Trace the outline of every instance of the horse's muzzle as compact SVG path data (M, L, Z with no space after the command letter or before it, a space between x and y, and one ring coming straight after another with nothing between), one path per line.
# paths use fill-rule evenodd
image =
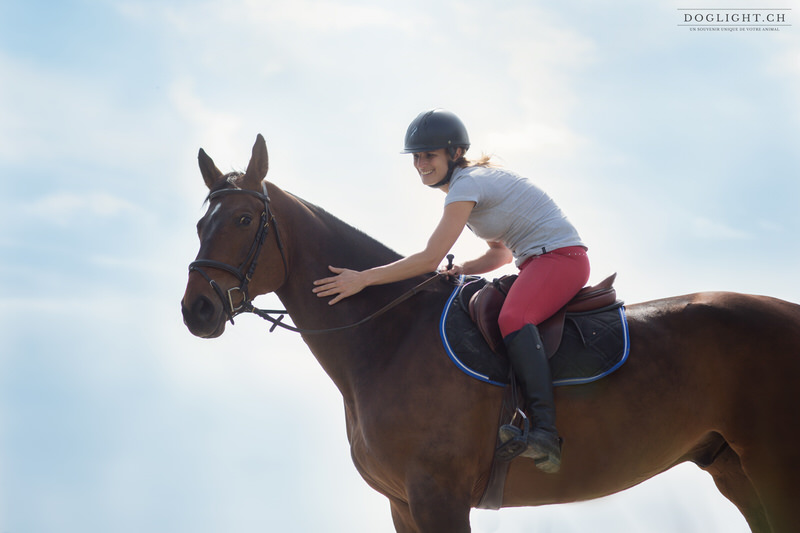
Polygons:
M188 303L185 296L181 304L184 322L190 332L196 336L203 338L216 338L224 333L226 318L225 314L219 302L204 295L200 294Z

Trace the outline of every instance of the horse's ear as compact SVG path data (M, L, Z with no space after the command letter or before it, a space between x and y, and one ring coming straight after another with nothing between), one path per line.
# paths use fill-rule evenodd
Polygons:
M211 189L217 184L224 174L218 169L213 161L205 152L201 147L198 154L198 160L201 173L207 187Z
M266 176L268 169L268 156L266 144L262 135L258 133L252 152L251 158L246 171L243 181L246 187L258 189L261 182Z

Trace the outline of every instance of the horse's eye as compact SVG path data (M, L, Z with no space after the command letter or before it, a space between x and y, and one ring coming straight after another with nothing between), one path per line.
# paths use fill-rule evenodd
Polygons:
M242 215L237 223L241 226L249 226L252 221L252 217L249 215Z

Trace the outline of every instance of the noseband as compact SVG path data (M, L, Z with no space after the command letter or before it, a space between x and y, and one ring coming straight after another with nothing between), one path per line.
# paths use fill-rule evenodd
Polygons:
M277 227L277 222L270 209L270 200L267 189L266 184L262 182L262 193L256 191L244 189L224 189L211 193L208 198L209 202L221 197L229 195L247 195L252 196L262 201L264 205L264 210L261 215L258 230L248 253L244 260L238 267L219 261L208 259L198 259L189 264L189 272L197 272L207 280L219 297L231 323L236 315L252 308L251 301L248 297L248 287L256 268L259 255L269 233L270 226L273 226L284 269L284 284L288 278L288 267L283 247ZM241 284L224 291L214 279L203 268L222 270L235 276ZM241 302L238 306L234 304L234 296L237 292L241 294Z

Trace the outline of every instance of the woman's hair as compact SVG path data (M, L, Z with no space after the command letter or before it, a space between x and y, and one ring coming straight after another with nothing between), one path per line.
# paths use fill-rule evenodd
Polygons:
M480 158L474 160L468 159L463 155L454 161L456 167L464 168L469 167L490 167L495 166L491 159L492 155L482 154Z

